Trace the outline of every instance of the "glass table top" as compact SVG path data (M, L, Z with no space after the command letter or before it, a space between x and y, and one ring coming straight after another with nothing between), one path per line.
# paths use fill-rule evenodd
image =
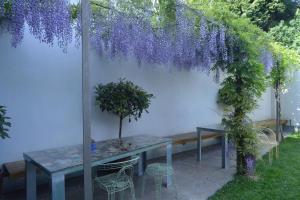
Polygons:
M77 166L81 166L83 162L83 147L80 143L80 145L75 145L56 148L32 152L24 153L24 157L28 160L32 161L37 164L50 173L60 171L69 168ZM153 136L145 135L141 135L137 136L127 137L122 138L122 142L118 139L114 139L96 142L96 149L92 151L91 149L92 162L98 161L113 157L117 157L124 154L141 149L153 146L154 145L167 143L172 141L170 140L172 139Z

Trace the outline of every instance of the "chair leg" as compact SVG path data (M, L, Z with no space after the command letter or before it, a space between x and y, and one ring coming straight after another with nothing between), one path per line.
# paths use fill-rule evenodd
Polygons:
M135 191L134 185L132 179L130 182L130 195L132 200L136 200Z
M277 146L275 146L276 155L276 159L279 159L279 147Z
M108 192L108 200L115 200L115 192Z
M162 186L163 177L162 176L158 176L154 178L155 182L155 190L156 200L161 200Z

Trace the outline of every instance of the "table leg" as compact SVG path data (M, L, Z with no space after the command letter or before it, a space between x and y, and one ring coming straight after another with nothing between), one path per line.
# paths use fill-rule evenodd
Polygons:
M29 200L35 200L37 199L36 184L36 168L31 162L26 160L25 162L26 168L26 199Z
M197 128L197 160L198 162L201 161L202 157L202 141L201 134L201 130L198 130Z
M52 196L52 200L64 200L65 198L65 175L62 173L55 173L51 175L51 180Z
M166 148L167 152L167 164L168 166L172 166L172 152L173 154L172 149L172 143L171 143L169 144L168 144ZM171 176L167 176L167 185L166 183L167 187L168 187L172 185L172 174Z
M140 159L138 161L138 174L139 176L143 176L144 172L146 168L147 162L147 152L142 152L140 155Z
M228 141L228 136L226 133L222 135L222 168L228 169L229 165L229 156Z

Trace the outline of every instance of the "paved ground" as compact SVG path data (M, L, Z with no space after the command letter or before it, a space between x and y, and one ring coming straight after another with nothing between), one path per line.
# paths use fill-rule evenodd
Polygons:
M225 184L232 179L235 172L233 155L231 158L230 168L226 170L221 168L221 153L220 146L215 146L204 149L203 160L199 163L196 162L196 152L193 151L181 153L174 156L174 165L173 165L175 172L174 183L175 181L174 187L168 189L164 188L162 194L162 200L205 200ZM82 177L67 179L66 186L66 200L79 200L83 199L83 184ZM141 193L141 178L135 176L135 184L137 196L137 200L155 200L154 186L151 180L146 181L146 188L143 196ZM25 200L25 192L21 190L13 193L6 194L0 198L6 200ZM38 200L50 200L50 191L48 185L44 185L38 188ZM107 199L104 192L96 189L95 194L95 200ZM150 161L152 162L164 162L160 159Z

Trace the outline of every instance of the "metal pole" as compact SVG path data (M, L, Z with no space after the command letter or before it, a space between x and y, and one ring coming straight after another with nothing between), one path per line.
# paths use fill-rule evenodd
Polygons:
M92 200L93 195L92 194L91 159L90 149L91 135L91 125L90 120L91 122L90 115L91 105L89 89L89 49L89 0L81 0L81 17L82 39L82 101L83 123L83 157L84 179L84 200Z

